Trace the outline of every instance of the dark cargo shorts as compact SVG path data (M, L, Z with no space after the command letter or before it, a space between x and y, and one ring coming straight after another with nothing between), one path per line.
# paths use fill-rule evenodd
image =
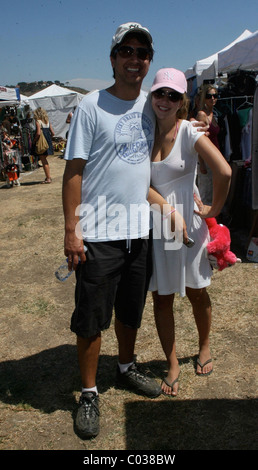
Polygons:
M124 325L135 329L140 327L144 307L152 268L151 251L151 239L137 239L129 241L129 248L127 240L100 242L86 242L87 250L86 255L87 259L85 263L79 266L76 272L75 307L71 321L71 330L79 336L86 338L91 337L108 328L111 323L113 308L117 319Z

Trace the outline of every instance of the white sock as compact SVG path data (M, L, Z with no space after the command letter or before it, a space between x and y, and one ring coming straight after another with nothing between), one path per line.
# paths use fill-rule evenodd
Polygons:
M118 361L119 369L120 367L120 372L123 373L127 372L128 368L133 364L133 362L126 364L120 364Z
M96 385L95 387L89 388L82 388L82 393L87 392L95 392L98 396L98 391Z

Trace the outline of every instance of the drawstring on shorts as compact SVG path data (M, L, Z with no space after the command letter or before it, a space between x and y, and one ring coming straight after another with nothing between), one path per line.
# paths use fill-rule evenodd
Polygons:
M131 239L128 240L127 238L126 243L126 248L129 254L130 252L131 254Z

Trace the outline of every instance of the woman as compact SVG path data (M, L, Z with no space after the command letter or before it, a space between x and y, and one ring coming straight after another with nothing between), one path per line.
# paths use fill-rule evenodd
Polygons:
M217 216L223 206L229 189L231 169L220 152L203 133L197 132L190 122L184 119L187 115L187 101L186 94L187 84L184 74L177 69L160 69L156 74L151 91L152 106L156 116L156 130L155 141L152 155L151 184L171 206L176 208L185 221L188 234L195 242L194 246L188 247L182 244L175 245L175 239L167 240L162 235L153 239L153 273L149 288L153 293L155 321L162 346L168 362L168 376L163 379L162 386L163 393L170 395L177 395L178 387L179 366L176 354L173 309L174 296L177 291L182 296L187 295L191 303L199 335L199 355L196 373L200 375L209 375L212 371L212 364L209 346L209 336L211 321L211 304L206 288L209 285L212 271L206 255L205 248L208 241L208 230L204 218ZM198 193L195 182L198 153L213 171L213 200L211 206L203 205L199 199L194 200L193 193Z
M216 89L213 85L204 85L201 90L200 99L200 109L196 117L197 120L201 120L205 122L210 126L208 130L210 139L217 148L220 149L219 145L218 136L220 129L218 123L214 114L214 107L217 103L218 93ZM200 194L202 201L206 204L211 204L212 200L212 177L211 170L205 163L203 159L199 156L198 181L198 186Z
M49 147L47 151L43 154L36 156L41 160L45 174L45 179L42 183L48 184L52 182L50 175L50 169L48 161L47 156L53 154L52 137L55 135L52 126L49 122L49 119L47 113L43 108L39 107L34 112L34 116L36 123L36 131L33 143L35 145L40 136L41 132L42 131L47 141Z

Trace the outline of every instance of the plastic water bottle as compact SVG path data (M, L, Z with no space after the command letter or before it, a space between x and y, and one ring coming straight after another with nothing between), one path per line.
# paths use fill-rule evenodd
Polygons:
M66 281L74 271L73 270L69 271L68 268L68 258L66 258L66 262L58 267L59 268L55 271L55 275L58 280L62 282Z
M58 268L55 272L55 275L58 280L62 282L66 281L73 273L74 272L73 268L70 272L68 269L68 258L66 258L65 262L61 265ZM84 244L84 251L86 254L87 248ZM79 262L80 264L80 260L79 258Z

